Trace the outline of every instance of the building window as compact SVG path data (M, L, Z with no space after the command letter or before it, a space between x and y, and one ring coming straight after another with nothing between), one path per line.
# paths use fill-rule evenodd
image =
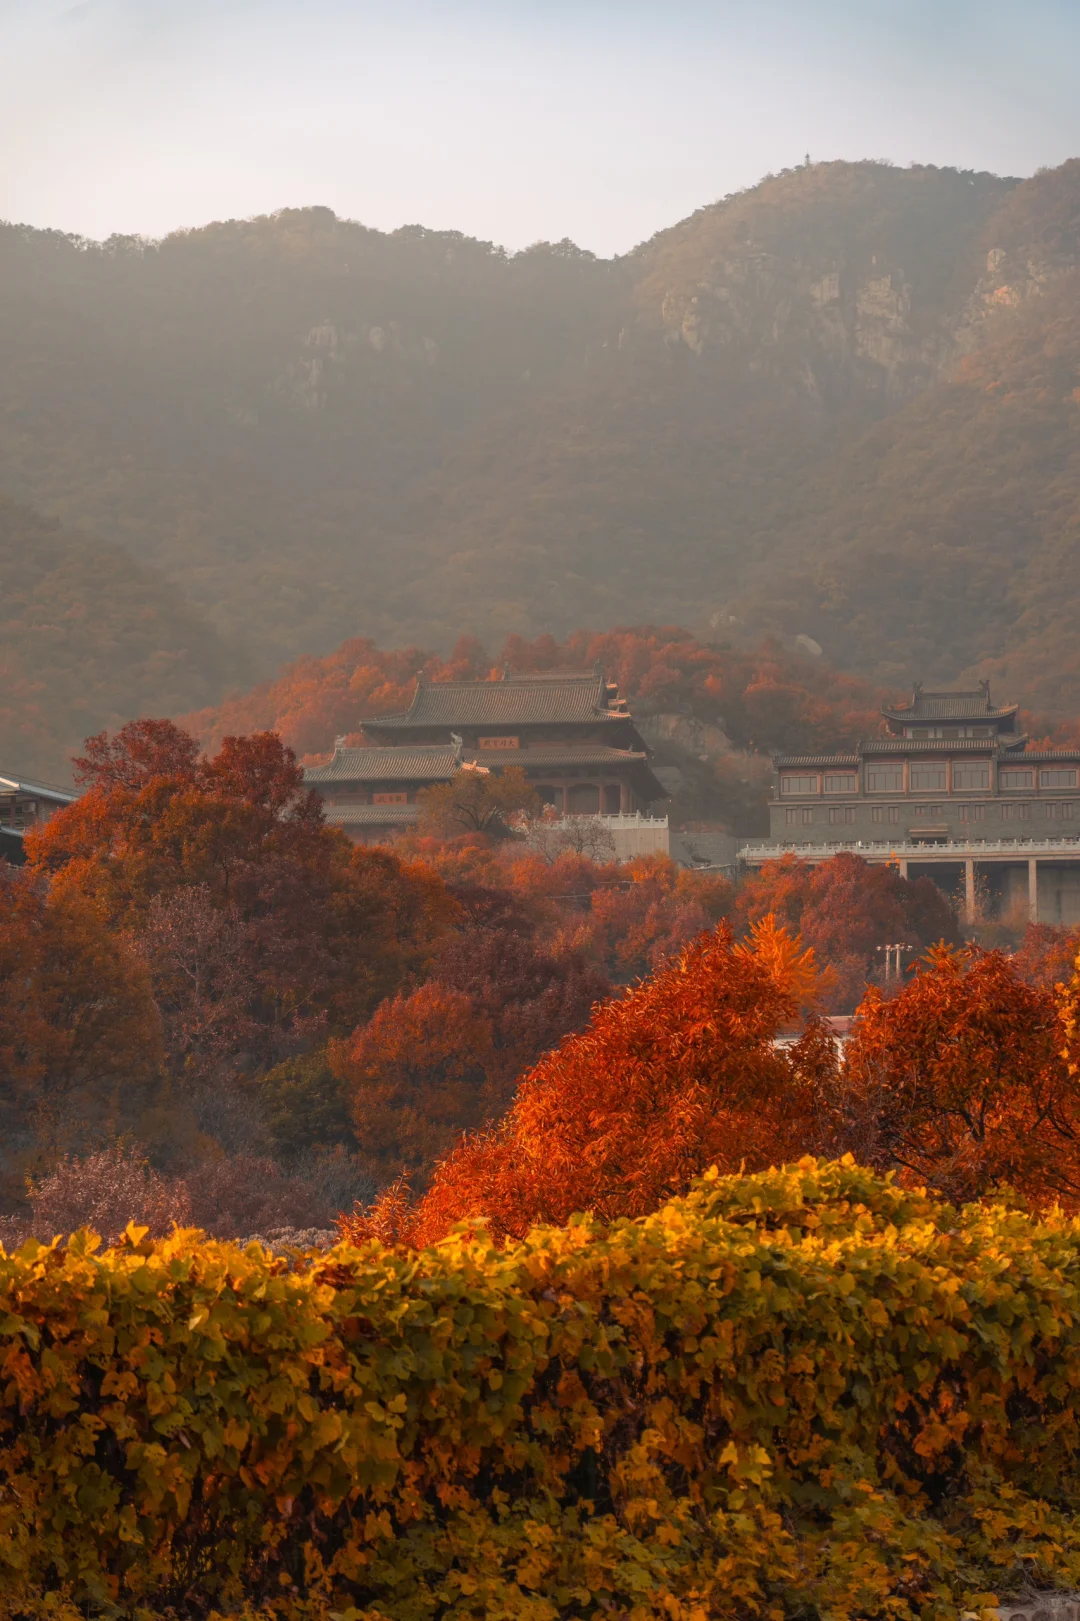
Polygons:
M882 823L898 824L900 820L900 807L893 805L888 806L874 806L871 813L873 822Z
M910 788L912 792L925 791L943 791L946 787L946 768L944 763L926 762L913 762L910 768Z
M515 736L489 736L478 738L478 747L482 750L514 750L519 748L519 739Z
M904 791L903 768L901 764L885 764L866 767L866 786L868 792L895 792Z
M812 807L805 807L800 810L801 823L805 825L812 824L814 817L814 812Z
M799 813L797 807L790 807L786 809L785 818L787 826L793 826L797 824L799 817Z
M853 824L855 820L855 806L829 806L829 818L830 824Z
M853 793L857 791L857 778L855 772L841 772L837 773L827 773L824 777L824 790L826 794L837 793Z
M1002 767L999 774L1000 787L1004 790L1015 790L1032 789L1034 785L1034 772L1032 768L1006 768Z
M1024 803L1002 804L1000 808L1001 820L1030 820L1030 804Z
M1039 787L1044 788L1064 788L1077 786L1077 768L1057 767L1051 768L1041 768L1039 772Z
M605 814L616 815L620 812L621 797L619 784L605 784L603 789L604 809Z
M985 820L985 806L981 804L968 804L959 805L959 820L965 822Z
M988 764L982 764L954 762L952 768L952 786L954 791L977 790L987 790L990 785Z
M786 774L781 776L781 794L818 794L820 790L820 780L817 774L792 775Z
M1050 819L1057 819L1070 820L1074 819L1074 802L1048 802L1044 807L1046 817Z
M913 807L913 814L917 816L928 817L939 817L944 814L943 807L938 804L922 804Z
M408 804L408 795L404 792L377 792L372 794L372 802L377 805L398 804Z

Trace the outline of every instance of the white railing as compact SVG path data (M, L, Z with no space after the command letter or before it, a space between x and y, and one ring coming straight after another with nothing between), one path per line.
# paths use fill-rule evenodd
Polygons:
M856 854L869 861L895 860L936 861L999 858L1028 859L1049 856L1080 858L1080 838L1066 839L1004 839L933 843L902 841L891 843L885 841L805 844L793 843L745 844L738 849L738 859L748 865L755 865L790 854L809 860L826 860L844 852Z

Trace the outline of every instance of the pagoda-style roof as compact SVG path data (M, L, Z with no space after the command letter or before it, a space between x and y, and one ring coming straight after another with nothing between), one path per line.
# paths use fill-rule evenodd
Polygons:
M407 746L399 747L336 747L330 761L324 765L308 767L303 771L305 784L312 786L331 783L395 781L450 781L462 765L461 751L455 745Z
M975 690L925 691L920 683L914 684L911 702L906 705L883 707L882 713L887 721L903 725L936 722L956 722L965 721L996 725L1015 720L1019 705L997 708L991 700L989 682L983 680Z
M507 727L533 725L604 723L629 720L629 715L601 671L569 674L513 675L497 681L464 682L419 682L408 712L378 717L366 724L381 731L432 727Z

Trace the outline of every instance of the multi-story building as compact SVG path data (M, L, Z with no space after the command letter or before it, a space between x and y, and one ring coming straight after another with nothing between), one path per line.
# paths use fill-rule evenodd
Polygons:
M986 878L1004 906L1014 900L1024 866L1030 914L1051 922L1080 920L1080 749L1032 750L1018 725L1017 706L996 707L985 682L975 691L927 692L917 685L908 704L883 710L884 735L862 741L850 753L776 755L770 845L746 846L742 858L754 864L785 851L824 860L838 848L856 848L870 859L896 860L906 873L912 865L950 883L949 864L960 867L969 911L973 911L977 863L995 868ZM1049 866L1042 898L1037 898L1037 865Z
M381 841L415 824L419 816L418 795L426 787L450 780L463 765L478 765L494 771L519 765L544 802L562 816L634 817L667 794L649 765L650 754L617 687L597 671L579 674L514 675L498 681L451 683L419 682L409 711L364 722L367 745L349 748L340 742L328 764L307 768L304 779L325 798L327 820L360 842Z

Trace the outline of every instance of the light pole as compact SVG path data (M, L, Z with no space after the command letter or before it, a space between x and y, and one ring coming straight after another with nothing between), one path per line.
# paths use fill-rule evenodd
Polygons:
M885 956L885 982L889 983L893 978L900 980L902 976L901 955L908 947L906 942L896 942L883 945L876 948L877 952L883 952Z

